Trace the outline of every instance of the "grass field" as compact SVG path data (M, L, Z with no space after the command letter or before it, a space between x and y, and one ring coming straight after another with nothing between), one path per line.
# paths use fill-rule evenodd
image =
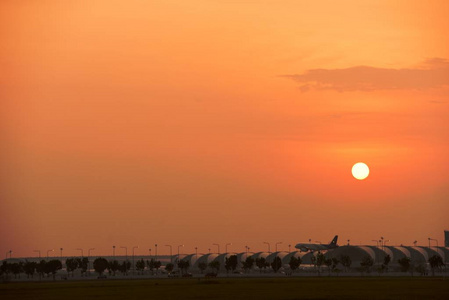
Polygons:
M449 299L449 280L441 278L335 278L308 278L219 278L211 280L199 279L159 279L137 280L122 280L51 282L16 283L0 284L0 299L4 300L11 299L17 300L28 299L106 299L110 300L119 299L268 299Z

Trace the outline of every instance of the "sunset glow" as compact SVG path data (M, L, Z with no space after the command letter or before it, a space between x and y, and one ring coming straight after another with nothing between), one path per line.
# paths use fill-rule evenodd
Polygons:
M326 242L335 235L364 244L383 235L394 244L426 244L429 236L443 241L443 229L448 229L449 193L449 92L448 1L358 1L195 1L11 1L0 1L0 123L0 182L0 255L12 250L16 256L32 256L35 249L63 249L68 256L78 254L77 248L95 248L96 254L112 254L112 245L139 246L135 253L145 253L156 244L186 245L179 251L206 253L213 243L232 243L228 251L245 251L246 244L255 252L266 248L263 242L281 242L279 249L310 239ZM355 180L348 171L359 160L366 162L373 173L364 181ZM168 247L161 247L158 253L168 253Z

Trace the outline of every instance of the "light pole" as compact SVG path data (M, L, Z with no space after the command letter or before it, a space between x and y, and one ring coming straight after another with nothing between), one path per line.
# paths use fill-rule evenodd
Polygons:
M383 251L384 242L383 244L384 238L382 235L381 240L381 245Z
M165 245L165 246L170 248L170 261L172 264L172 245Z
M151 248L147 249L149 250L150 260L151 258L151 250L152 252Z
M228 253L227 248L228 245L232 245L232 243L227 243L225 246L225 252Z
M212 245L217 246L218 252L216 253L220 254L220 248L219 244L214 243L214 244Z
M347 240L348 244L347 244L349 247L350 243L350 239Z
M60 256L62 260L63 254L63 249L61 246L60 251Z
M416 248L417 242L417 241L416 239L413 243Z
M115 261L115 250L116 246L114 245L112 246L113 250L113 257Z
M246 257L248 257L248 252L249 248L246 244L245 249L246 247Z
M429 238L429 250L431 245L430 244L431 241L436 241L437 247L438 249L438 240L436 239L430 238L429 236L428 240Z
M282 244L282 242L276 242L275 244L275 248L276 252L278 252L277 247L278 244Z
M184 247L184 245L178 245L177 249L178 247L178 256L177 260L179 263L180 259L180 247Z
M74 250L78 250L81 251L82 257L84 257L83 253L83 249L79 248L78 248Z
M289 253L291 253L291 244L288 245L289 249Z
M134 250L138 248L138 246L133 246L132 251L133 260L132 258L133 262L133 275L134 277L135 269L135 265L134 260L135 254Z
M55 250L53 249L49 250L47 250L47 261L49 258L49 252L51 252Z
M157 262L157 244L155 244L155 259Z
M38 253L39 256L37 257L41 258L41 251L39 250L33 250L33 252L38 252L39 254Z
M271 253L270 248L270 243L266 242L263 242L263 243L268 245L268 253Z
M198 259L198 250L197 252L198 247L195 247L195 258Z
M8 252L11 260L12 256L11 255L13 251L11 250L10 250L6 252L6 260L8 257Z
M209 253L208 251L208 253L211 254L211 248L208 248Z

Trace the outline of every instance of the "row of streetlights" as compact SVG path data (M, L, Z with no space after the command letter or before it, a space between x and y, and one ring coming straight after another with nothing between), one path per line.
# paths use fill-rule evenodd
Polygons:
M384 249L386 243L391 240L385 240L384 237L381 237L380 240L371 240L377 243L376 244ZM429 249L431 246L431 241L435 241L438 248L438 240L428 237L429 245ZM271 253L271 244L268 242L262 242L268 246L268 253ZM213 246L217 246L217 253L220 254L220 245L214 242ZM10 250L6 252L6 260L9 253L9 259L14 251ZM225 246L225 253L229 252L228 251L228 246L232 245L232 243L226 243ZM126 259L128 257L127 250L128 248L124 246L119 247L125 250ZM133 259L134 261L134 250L140 248L137 246L132 247ZM277 253L277 246L283 243L281 242L275 242L275 250ZM178 245L178 259L180 255L180 248L185 246L183 245ZM74 249L81 251L81 256L84 257L84 250L81 248ZM164 245L170 248L170 256L174 255L172 254L172 245ZM88 257L90 257L90 252L96 249L94 248L88 248ZM55 249L47 250L47 260L49 257L49 252L53 252ZM33 250L33 252L37 252L41 259L41 250ZM157 259L157 250L158 244L155 244L155 255ZM117 246L113 245L113 256L115 259L115 250ZM63 258L63 248L60 248L60 257ZM246 244L245 248L247 253L249 252L250 248ZM288 244L289 252L291 252L291 244ZM195 247L195 252L197 256L198 254L197 249L199 248ZM153 249L149 248L150 257ZM418 241L414 241L415 247ZM211 250L209 247L209 254ZM350 241L348 240L348 246ZM309 238L309 243L311 240Z

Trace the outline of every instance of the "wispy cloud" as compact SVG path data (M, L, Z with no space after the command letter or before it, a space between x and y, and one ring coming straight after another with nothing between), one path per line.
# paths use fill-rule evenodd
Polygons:
M290 78L299 83L301 91L307 91L311 89L320 90L355 91L390 90L400 90L440 88L449 84L449 61L441 58L433 58L426 61L418 67L414 68L392 69L367 66L357 66L341 69L311 69L301 74L283 75L282 77Z

